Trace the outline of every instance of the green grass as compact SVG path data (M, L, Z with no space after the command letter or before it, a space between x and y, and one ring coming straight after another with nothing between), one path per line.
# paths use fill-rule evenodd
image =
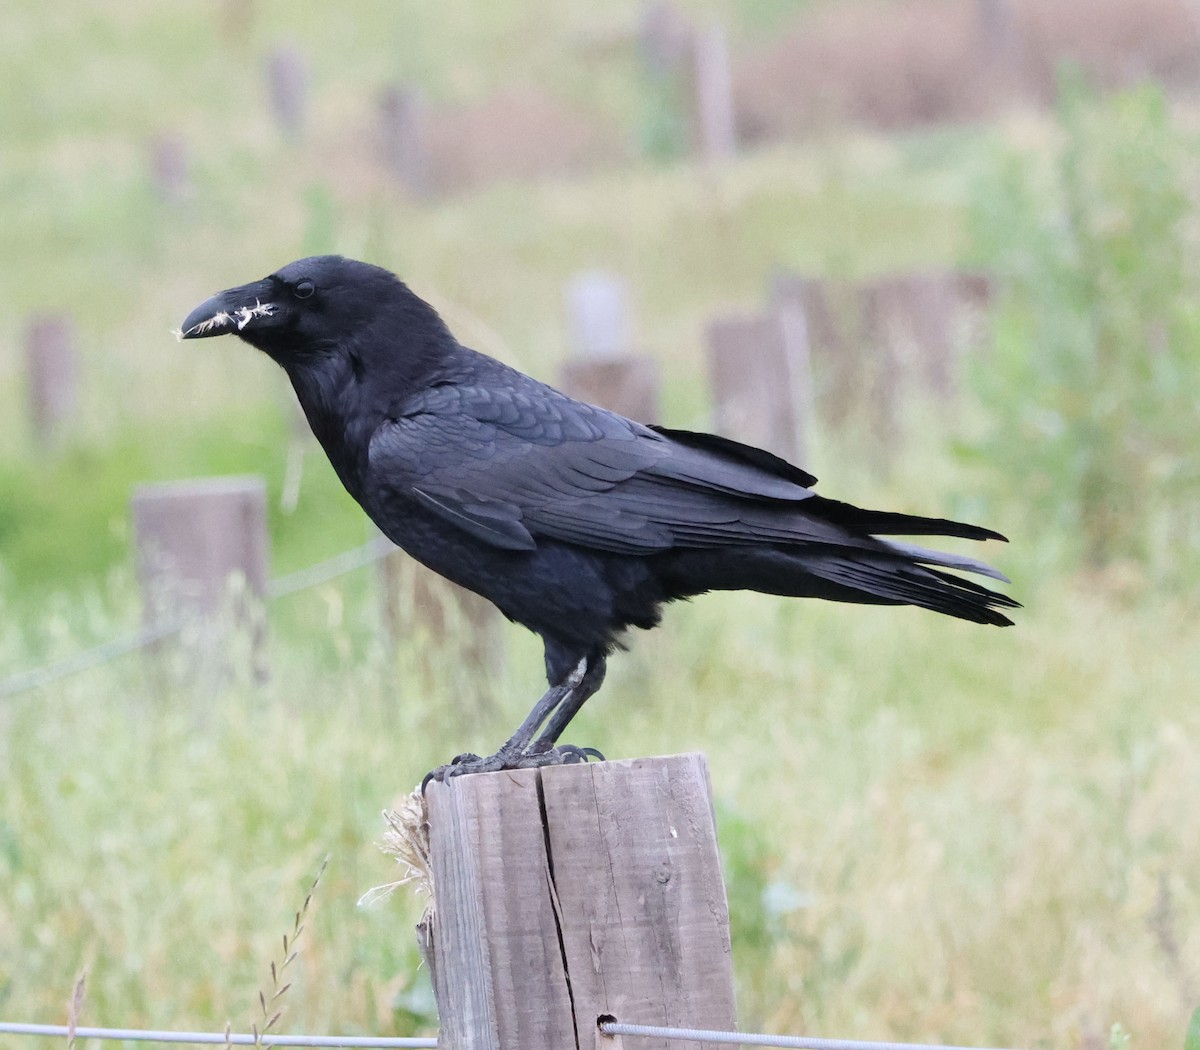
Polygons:
M790 604L754 596L716 596L673 611L667 627L615 662L611 685L582 715L574 735L615 755L709 751L730 885L743 1024L770 1030L1022 1046L1072 1046L1075 1032L1120 1020L1142 1046L1170 1046L1185 1016L1187 977L1164 951L1152 923L1163 883L1169 888L1183 960L1192 958L1200 889L1196 798L1200 670L1190 639L1196 609L1181 602L1130 609L1100 588L1056 586L1037 593L1017 630L986 631L911 612ZM447 753L492 745L508 731L537 682L537 646L513 629L511 658L488 684L493 703L483 710L419 670L425 645L386 654L362 586L333 588L289 600L308 604L328 643L315 648L308 630L276 631L269 684L157 692L136 658L7 704L0 716L0 873L8 890L0 901L0 1012L9 1017L58 1019L78 968L90 967L87 1021L219 1029L227 1017L245 1026L268 960L324 853L332 857L305 940L285 1026L297 1031L413 1032L411 984L419 978L411 930L419 904L403 896L366 911L354 906L361 892L392 877L389 862L371 847L382 828L378 813Z
M275 367L231 339L180 347L168 333L202 297L314 250L338 250L390 265L439 307L465 341L550 379L566 351L561 286L578 267L612 266L632 282L639 345L663 364L668 424L702 425L708 405L697 365L711 314L757 306L778 267L853 275L968 260L967 204L1003 136L1041 151L1054 139L1041 124L878 137L849 134L762 150L715 169L641 161L577 180L501 185L416 205L391 188L372 164L368 139L378 87L391 78L421 77L434 101L465 104L509 84L534 82L634 132L642 100L630 51L580 48L634 18L633 2L603 9L530 0L424 8L362 1L334 12L261 1L241 30L227 22L240 5L178 4L167 10L123 0L105 7L16 5L5 23L0 200L0 675L62 657L138 624L125 506L135 483L211 473L263 473L270 493L274 572L291 571L363 541L367 527L319 455L309 455L296 511L281 511L291 395ZM863 467L861 442L818 433L812 465L829 495L980 520L1013 534L1013 547L994 552L1027 606L1013 631L984 630L927 615L724 594L670 610L663 630L635 638L573 735L616 757L704 749L710 756L731 903L741 1020L746 1029L1048 1048L1089 1047L1119 1023L1139 1048L1180 1047L1195 996L1200 858L1195 580L1160 581L1131 564L1083 576L1061 569L1070 538L1039 525L1017 491L988 495L972 465L949 452L987 422L967 399L960 406L912 405L904 450L889 476ZM411 930L420 905L402 895L368 910L354 902L395 870L374 848L382 810L448 754L495 747L530 703L542 675L536 639L507 627L508 656L486 682L473 681L460 653L422 632L392 650L383 640L373 579L365 571L272 605L269 682L164 679L137 656L0 704L0 1019L60 1021L79 969L90 971L83 1022L217 1030L257 1019L256 993L323 856L331 856L305 933L283 1029L384 1034L431 1030L432 1016ZM19 343L28 311L70 308L84 361L80 411L60 453L38 455L24 425ZM304 46L314 61L313 123L302 147L283 143L266 114L260 56L284 38ZM195 197L175 208L156 201L146 174L147 138L166 129L190 140ZM695 15L726 14L741 41L780 25L788 4L694 2Z

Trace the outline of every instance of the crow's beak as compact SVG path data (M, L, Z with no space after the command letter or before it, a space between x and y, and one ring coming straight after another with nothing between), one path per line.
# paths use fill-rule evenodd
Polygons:
M185 320L177 334L180 339L203 338L242 331L262 318L269 318L277 312L277 307L271 300L274 290L269 279L221 292L211 297L194 309Z

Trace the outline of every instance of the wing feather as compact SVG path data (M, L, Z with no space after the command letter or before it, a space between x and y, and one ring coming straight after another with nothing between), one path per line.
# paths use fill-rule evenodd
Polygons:
M377 479L398 492L410 492L421 504L478 539L504 549L529 550L543 537L615 553L646 554L681 546L698 548L768 541L845 540L846 533L802 513L799 505L813 494L803 483L812 477L768 453L721 438L648 428L602 409L574 401L523 376L518 390L485 385L432 388L377 430L370 444L369 465Z

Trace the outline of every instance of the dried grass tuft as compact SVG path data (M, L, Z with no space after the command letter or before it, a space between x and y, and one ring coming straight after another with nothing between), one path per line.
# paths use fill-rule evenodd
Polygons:
M369 889L359 900L359 906L369 906L388 897L400 886L412 885L416 894L427 898L421 922L425 923L432 918L436 910L433 875L430 858L428 813L424 795L419 789L404 798L396 810L384 810L383 816L388 826L379 843L380 851L394 858L405 872L399 880Z

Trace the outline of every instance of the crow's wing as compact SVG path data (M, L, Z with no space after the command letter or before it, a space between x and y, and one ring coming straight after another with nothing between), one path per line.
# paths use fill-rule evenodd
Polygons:
M813 495L804 485L812 477L769 454L723 439L672 431L653 430L602 409L581 403L523 377L525 382L505 387L454 384L432 388L405 404L403 413L378 428L369 445L370 482L409 496L464 531L501 549L529 550L543 537L616 553L645 554L680 546L705 547L773 540L834 539L830 526L797 513L778 513Z

